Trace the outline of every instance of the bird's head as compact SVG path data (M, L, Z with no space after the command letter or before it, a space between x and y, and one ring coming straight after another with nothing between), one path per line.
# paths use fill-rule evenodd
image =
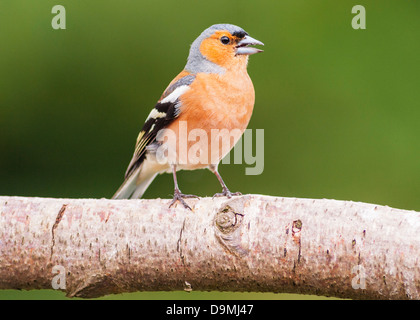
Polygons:
M190 72L195 73L199 72L218 73L223 73L227 70L233 68L246 68L248 56L263 51L249 46L258 45L264 45L263 43L249 36L247 32L237 26L229 24L216 24L203 31L199 37L195 40L191 46L187 64L185 69Z

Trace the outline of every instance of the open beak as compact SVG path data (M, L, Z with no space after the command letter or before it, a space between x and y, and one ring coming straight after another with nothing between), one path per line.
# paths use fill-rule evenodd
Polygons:
M256 45L264 45L263 43L247 35L237 44L236 49L236 54L239 55L250 55L258 53L264 51L253 47L249 47L249 46Z

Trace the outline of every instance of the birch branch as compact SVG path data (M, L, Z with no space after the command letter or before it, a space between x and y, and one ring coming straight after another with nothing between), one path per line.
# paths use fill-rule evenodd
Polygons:
M65 291L68 296L96 297L114 293L144 291L200 290L300 293L358 299L419 299L420 285L420 213L371 204L344 201L285 198L256 195L246 195L242 197L188 200L194 211L185 210L181 205L168 209L169 200L162 199L148 200L62 199L11 197L0 197L0 289L50 289L54 287Z

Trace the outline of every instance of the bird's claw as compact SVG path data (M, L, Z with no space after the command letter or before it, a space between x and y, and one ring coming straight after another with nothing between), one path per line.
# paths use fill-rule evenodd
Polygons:
M188 209L192 211L191 207L184 201L184 198L194 198L199 199L200 197L190 194L182 194L179 190L175 190L173 199L170 204L169 207L170 209L178 200L184 207L184 208Z
M243 194L240 192L236 192L232 193L230 190L226 189L224 189L222 193L216 193L213 197L213 198L218 197L223 197L227 196L225 197L230 198L233 196L239 196Z

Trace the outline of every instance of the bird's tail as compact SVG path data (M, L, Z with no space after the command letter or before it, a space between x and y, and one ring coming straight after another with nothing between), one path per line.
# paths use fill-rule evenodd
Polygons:
M136 199L141 198L144 193L148 187L154 179L158 173L147 173L142 171L142 164L138 168L129 175L117 191L113 196L112 199Z

